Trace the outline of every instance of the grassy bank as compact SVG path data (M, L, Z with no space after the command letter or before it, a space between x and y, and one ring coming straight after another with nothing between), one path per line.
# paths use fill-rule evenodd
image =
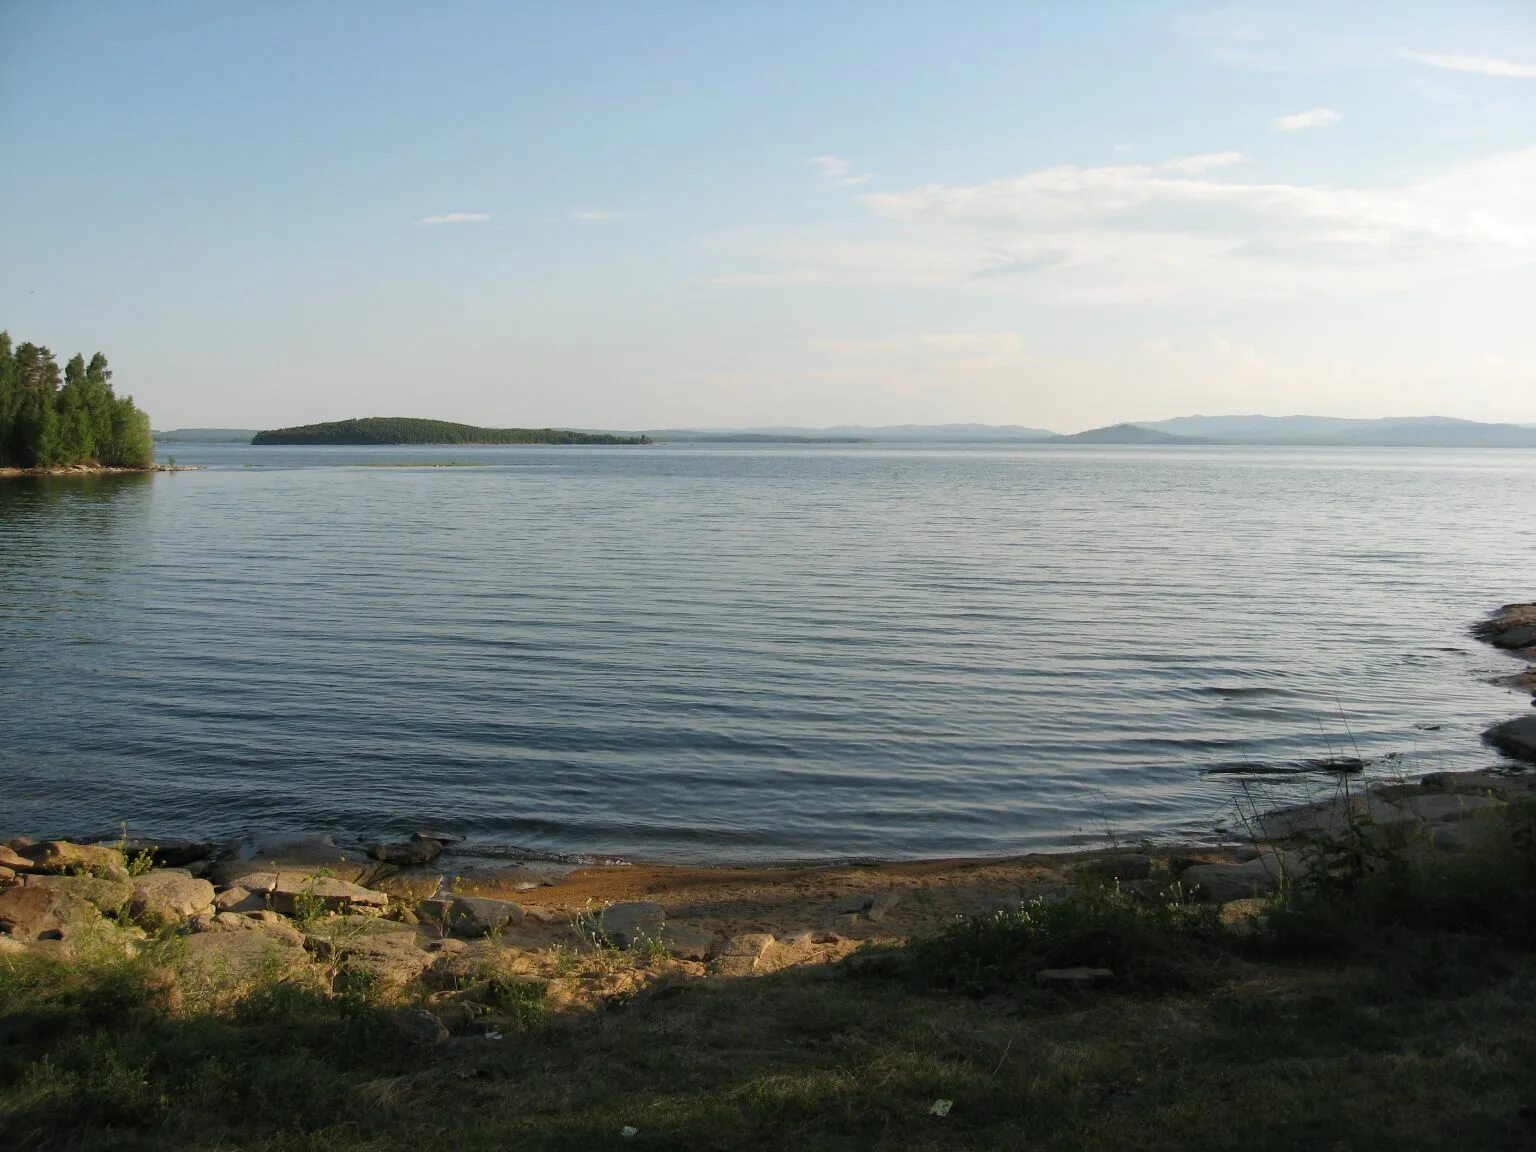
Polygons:
M128 951L112 924L68 958L0 955L0 1138L25 1149L768 1148L1294 1149L1527 1148L1536 1137L1536 1033L1536 806L1524 800L1483 825L1473 848L1450 853L1363 820L1308 850L1308 875L1267 900L1200 905L1154 880L1128 886L1088 877L1063 896L972 919L897 948L866 951L840 963L747 979L640 979L593 1004L562 1008L542 983L487 965L463 971L449 994L488 1013L497 1030L443 1041L421 1034L415 1012L429 993L416 985L391 993L347 975L344 950L300 974L268 968L233 987L188 972L184 938L172 932ZM662 950L618 953L596 938L569 965L666 969ZM1078 964L1112 971L1093 988L1042 981L1041 972ZM954 1102L946 1117L929 1111L938 1099Z

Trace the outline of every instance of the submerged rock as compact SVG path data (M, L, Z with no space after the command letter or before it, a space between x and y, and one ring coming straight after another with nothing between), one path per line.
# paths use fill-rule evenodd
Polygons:
M1506 756L1536 764L1536 715L1529 715L1495 725L1482 734L1484 741Z
M382 843L369 846L368 855L378 861L397 866L420 866L430 863L440 855L443 847L442 843L434 839L426 838L414 839L403 843Z

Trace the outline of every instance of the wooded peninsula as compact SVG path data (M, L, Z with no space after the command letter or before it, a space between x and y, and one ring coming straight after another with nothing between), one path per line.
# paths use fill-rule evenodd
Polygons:
M255 445L355 445L476 444L639 445L652 443L648 437L584 432L546 428L488 428L431 419L374 417L327 422L258 432L250 442Z
M83 466L106 468L147 468L153 464L154 451L149 419L128 396L115 395L106 358L98 351L88 362L77 353L60 371L54 355L47 347L27 342L14 346L9 332L0 332L0 468L49 469Z

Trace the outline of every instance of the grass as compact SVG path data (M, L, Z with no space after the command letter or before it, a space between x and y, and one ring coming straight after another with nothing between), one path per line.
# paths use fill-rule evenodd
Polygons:
M1430 854L1371 835L1290 893L1265 927L1241 932L1173 888L1145 894L1094 884L917 941L888 964L795 970L758 979L666 982L604 1011L554 1012L544 984L486 971L465 992L517 1024L495 1040L472 1035L426 1050L409 1043L391 1021L414 1002L371 988L332 990L270 973L216 1008L177 1002L173 939L132 960L106 946L69 964L0 956L0 1144L38 1150L229 1149L370 1151L403 1147L518 1148L1211 1150L1529 1148L1536 1139L1536 937L1529 932L1536 903L1536 814L1515 811L1475 854ZM1035 970L1078 964L1112 967L1117 980L1106 990L1067 992L1036 987ZM945 1118L928 1113L938 1098L955 1102Z

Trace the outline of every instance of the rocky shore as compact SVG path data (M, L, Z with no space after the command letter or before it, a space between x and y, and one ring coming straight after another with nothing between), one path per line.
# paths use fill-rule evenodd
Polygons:
M141 467L117 467L89 464L75 464L56 467L32 468L0 467L0 477L39 476L101 475L110 474L143 474L165 472L182 472L199 470L198 466L155 463Z
M1536 799L1536 780L1505 765L1361 787L1342 778L1336 792L1313 803L1242 814L1247 840L1224 848L1151 848L997 858L816 866L698 867L457 864L453 835L425 829L405 841L352 850L327 838L254 838L223 846L185 841L37 842L23 836L0 846L0 953L70 956L102 945L131 952L174 937L186 977L213 995L274 971L333 990L356 984L390 991L415 1007L410 1019L435 1041L453 1034L491 1034L509 1025L508 981L536 984L555 1006L593 1006L687 981L747 977L806 966L857 962L970 917L985 917L1035 899L1057 899L1085 883L1109 883L1145 901L1186 900L1219 906L1228 923L1262 914L1277 893L1328 868L1344 846L1365 841L1413 861L1475 852L1517 806ZM1495 646L1527 659L1536 655L1536 605L1510 605L1477 630ZM1486 741L1509 756L1536 762L1535 714L1490 728Z

